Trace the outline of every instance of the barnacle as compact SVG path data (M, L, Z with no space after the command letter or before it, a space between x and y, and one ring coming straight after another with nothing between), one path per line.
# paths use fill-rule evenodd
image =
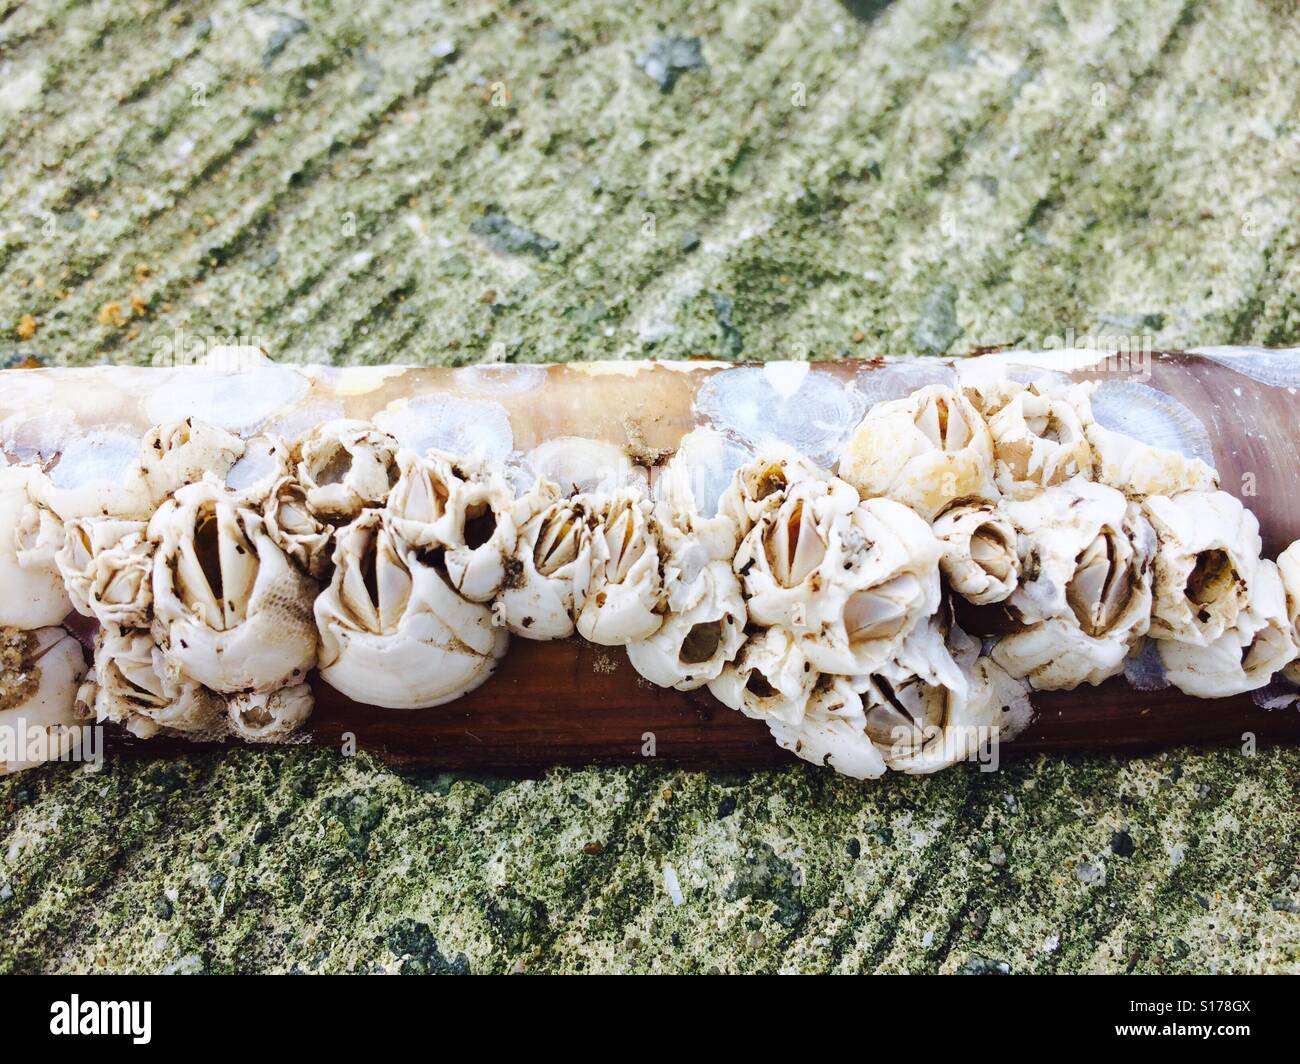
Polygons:
M1093 474L1096 480L1119 490L1131 498L1138 499L1153 495L1173 496L1185 491L1209 492L1218 489L1218 476L1215 470L1198 458L1187 456L1177 451L1153 446L1093 422L1086 424L1086 434L1094 459Z
M538 640L566 638L574 633L577 605L584 601L591 579L593 560L592 523L599 504L584 494L563 499L554 483L542 482L517 505L518 534L514 556L509 560L505 586L496 601L511 632Z
M383 505L397 478L396 455L399 446L394 438L365 422L350 420L334 420L319 426L307 434L297 446L297 476L304 490L307 503L312 511L329 519L347 519L357 516L364 507Z
M862 697L847 677L823 675L817 681L802 719L791 724L774 718L768 720L769 729L778 745L804 760L822 767L829 767L844 775L857 779L877 779L886 772L887 766L883 755L867 733L867 726Z
M310 687L303 683L267 693L245 693L232 696L226 700L226 711L231 733L248 742L281 742L300 728L310 716L314 705L314 698Z
M717 678L709 682L709 691L725 705L755 719L776 720L795 726L801 721L818 676L791 634L783 628L773 627L751 632L735 661L726 664Z
M950 509L935 521L932 527L942 546L941 567L952 589L972 603L983 604L1002 602L1017 588L1020 572L1016 530L994 505L985 503L959 505Z
M86 667L81 644L61 627L50 626L28 631L0 627L0 776L37 764L38 752L33 750L33 735L38 732L45 748L39 752L40 759L56 759L74 752L79 746L81 717L75 700Z
M750 621L763 626L779 625L791 632L814 667L822 672L852 674L864 672L890 655L891 647L938 607L941 593L938 568L939 546L928 525L911 509L890 499L878 498L858 502L856 490L838 478L804 479L772 499L739 547L733 564L742 579Z
M92 674L79 697L93 707L96 720L116 722L138 737L148 738L161 732L199 739L216 738L225 732L221 700L200 683L178 672L170 665L148 631L104 626L97 636Z
M508 636L489 608L466 601L453 589L435 553L424 552L404 542L387 523L382 511L368 511L337 533L332 583L315 601L315 616L320 635L320 676L325 682L358 701L390 709L427 708L441 705L482 684L506 650Z
M1203 698L1223 697L1260 689L1297 657L1297 645L1283 581L1277 564L1267 560L1260 560L1250 586L1246 611L1238 614L1236 623L1206 646L1174 640L1160 640L1158 647L1168 680L1186 694Z
M699 428L683 437L675 454L659 472L654 484L655 514L662 530L670 553L699 555L702 559L731 561L743 529L735 514L724 510L723 498L735 483L737 471L753 458L750 451L712 429ZM742 520L746 531L752 522L746 515Z
M766 512L781 504L789 491L801 484L827 481L831 474L793 451L770 447L737 469L730 484L719 498L718 511L733 523L737 537L742 539Z
M726 664L733 660L745 640L747 616L739 582L731 563L738 539L735 518L719 511L720 498L733 481L735 471L749 454L709 428L691 432L657 480L655 513L663 539L663 578L665 613L661 625L650 635L627 643L628 658L642 676L661 686L693 690L717 678Z
M1042 489L1060 484L1078 475L1091 475L1093 462L1083 420L1068 396L1055 393L1044 384L1036 383L1018 391L988 418L988 427L993 441L995 480L1002 493L1018 499L1032 496Z
M292 447L278 435L265 432L247 441L242 455L224 475L224 482L227 488L238 495L244 504L255 507L264 505L283 482L294 475Z
M1262 548L1256 517L1234 497L1222 491L1209 492L1189 491L1173 497L1153 496L1142 502L1143 512L1156 531L1159 547L1155 560L1155 599L1152 607L1151 634L1158 639L1172 639L1202 647L1210 645L1235 624L1247 606Z
M506 574L506 564L515 549L517 535L514 516L515 500L503 473L486 457L457 462L450 455L431 450L422 457L403 451L397 457L399 476L386 506L393 529L409 544L426 549L441 549L449 579L459 593L474 602L487 602L501 590Z
M307 502L306 491L294 475L285 475L273 486L261 504L265 532L272 542L304 572L316 580L323 580L330 564L333 528L319 519Z
M694 570L679 567L671 559L664 572L668 611L660 627L649 636L629 642L627 648L629 659L640 674L653 683L682 690L696 689L717 678L725 666L733 660L745 641L746 613L739 582L728 561L713 560Z
M838 473L865 497L885 496L908 505L929 521L957 499L995 499L999 493L993 482L993 443L984 419L967 398L947 386L936 385L922 388L906 397L874 406L854 432L839 462Z
M586 639L597 644L619 646L653 635L663 622L663 581L661 569L661 535L649 500L634 491L624 490L613 495L601 506L590 524L591 573L580 597L575 599L577 631Z
M240 438L222 429L192 418L153 427L144 437L140 450L140 475L155 506L177 489L201 479L207 473L222 479L245 453L245 444Z
M217 692L270 691L301 680L316 663L317 641L310 607L318 585L296 568L266 532L264 519L240 505L238 497L211 479L184 487L157 511L149 526L149 539L158 546L153 570L154 632L171 668Z
M1026 677L1036 689L1054 689L1098 682L1122 670L1124 659L1148 629L1152 597L1151 565L1156 539L1138 507L1113 488L1077 478L1030 499L1006 505L1006 514L1021 534L1023 571L1021 585L1007 601L1028 627L1022 631L1002 637L992 652L994 659L1014 677Z
M0 626L32 630L58 624L71 610L71 603L54 560L55 546L60 540L57 520L53 526L44 525L40 511L33 506L28 492L39 476L27 466L0 466L0 590Z
M143 522L112 518L78 518L67 521L63 545L56 556L56 562L74 606L82 615L96 618L100 624L127 627L148 627L152 602L152 578L153 546L147 537L147 525Z
M874 675L868 689L872 697L866 714L868 731L883 749L890 769L916 775L929 773L974 756L984 744L1012 739L1033 715L1022 686L990 659L982 656L963 677L963 683L939 682L906 673L883 673Z

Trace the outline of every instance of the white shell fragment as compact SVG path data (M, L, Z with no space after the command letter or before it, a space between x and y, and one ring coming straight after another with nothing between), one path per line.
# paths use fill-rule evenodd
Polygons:
M314 602L321 643L320 670L322 679L349 697L367 704L393 709L431 708L452 700L486 681L509 642L505 629L496 625L491 609L460 598L435 563L395 534L381 511L370 510L337 534L332 584Z
M581 407L591 380L537 367L467 368L407 393L400 369L287 368L239 349L239 375L212 367L169 375L161 388L129 374L79 409L39 376L15 382L32 410L19 410L0 392L0 730L19 719L50 735L50 757L75 748L81 721L113 722L135 735L289 743L311 724L311 671L355 703L391 710L434 709L484 684L507 651L509 636L621 646L646 682L683 691L707 689L726 706L765 723L775 742L803 760L863 780L892 771L927 773L982 754L1025 727L1034 713L1027 692L1093 685L1122 674L1147 690L1170 684L1196 698L1268 690L1277 673L1300 684L1300 542L1269 562L1254 514L1220 487L1206 429L1175 396L1129 379L1075 384L1062 368L1101 375L1096 353L1070 351L1071 365L1043 356L916 362L823 372L801 362L739 367L685 365L619 428L621 411ZM77 639L75 611L99 624L90 671ZM543 405L531 397L553 377L579 388ZM660 413L657 400L692 393L694 423L679 424L684 404ZM0 774L29 763L0 756Z

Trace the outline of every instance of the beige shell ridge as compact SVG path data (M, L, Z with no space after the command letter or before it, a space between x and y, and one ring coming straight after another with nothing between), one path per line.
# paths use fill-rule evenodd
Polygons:
M479 687L495 672L513 636L541 641L574 638L625 650L639 676L661 687L702 691L767 726L777 744L804 760L862 780L893 771L925 773L975 757L1022 729L1033 714L1028 692L1096 684L1119 674L1152 642L1167 681L1195 698L1258 691L1280 672L1300 678L1300 544L1272 562L1263 557L1257 521L1204 459L1126 435L1115 397L1141 402L1142 389L1072 384L1060 374L991 372L985 367L908 376L914 390L846 395L831 445L800 453L797 432L760 432L764 412L744 407L746 434L727 418L696 419L672 452L588 438L561 420L531 435L488 400L376 401L369 407L304 400L297 376L255 419L209 423L196 413L137 433L107 427L70 438L54 460L0 466L0 627L10 645L0 683L0 724L21 707L53 726L74 726L90 713L140 736L235 737L251 743L288 742L311 725L310 672L356 702L382 709L433 710ZM100 625L91 671L63 623L74 610ZM1006 620L982 642L957 627L967 608ZM157 415L205 407L176 383ZM357 397L390 386L388 371L354 378ZM753 395L777 395L807 374L777 374Z

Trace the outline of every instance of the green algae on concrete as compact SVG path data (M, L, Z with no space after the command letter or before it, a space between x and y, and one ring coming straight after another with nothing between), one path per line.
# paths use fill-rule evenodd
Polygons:
M179 328L194 336L257 336L281 359L349 362L713 355L734 358L953 350L1088 334L1109 318L1138 317L1156 347L1223 342L1285 344L1300 336L1297 103L1300 86L1300 21L1288 3L1163 0L1133 6L1097 0L902 0L888 5L784 2L627 5L581 0L535 8L477 0L453 5L297 3L292 14L221 0L197 9L144 0L126 5L21 5L0 26L6 89L0 93L0 327L6 344L63 362L148 361ZM700 41L668 93L644 66L672 41ZM17 339L24 314L37 323L31 339Z
M526 781L403 776L368 758L297 748L110 763L97 773L54 767L0 781L0 970L203 972L883 971L1158 972L1300 971L1300 839L1294 829L1300 774L1294 751L1169 753L1147 759L1067 758L1015 761L990 774L968 765L931 779L897 777L868 786L803 767L736 777L656 769L557 771Z

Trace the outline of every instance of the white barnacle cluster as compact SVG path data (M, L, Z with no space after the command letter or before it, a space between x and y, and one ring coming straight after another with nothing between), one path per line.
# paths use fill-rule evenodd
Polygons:
M1145 443L1100 423L1092 414L1092 385L1060 383L1047 376L1026 383L1002 376L972 380L961 390L928 388L870 411L846 449L838 472L866 493L915 500L912 507L932 518L932 528L942 545L941 568L962 620L991 642L990 658L1008 674L1038 691L1097 684L1124 671L1125 663L1153 640L1167 682L1193 697L1224 697L1258 689L1296 658L1300 599L1300 564L1263 559L1257 520L1235 497L1219 489L1215 471L1200 459Z
M509 639L582 639L625 651L647 682L684 691L706 688L728 707L765 722L782 748L856 778L934 771L1015 734L1032 718L1028 692L1101 683L1154 643L1168 682L1198 698L1256 690L1295 664L1300 613L1300 543L1274 562L1262 558L1257 522L1203 461L1134 440L1093 417L1090 386L998 376L927 385L869 408L830 469L774 442L757 448L711 427L688 432L669 461L647 470L615 445L567 436L549 440L526 455L439 450L386 423L328 420L293 440L265 433L246 439L194 419L154 427L135 448L106 435L47 465L0 466L0 725L20 716L39 727L112 720L136 735L287 741L312 715L311 674L356 702L386 710L421 710L445 704L485 683L506 653ZM62 624L75 611L97 625L92 662Z

